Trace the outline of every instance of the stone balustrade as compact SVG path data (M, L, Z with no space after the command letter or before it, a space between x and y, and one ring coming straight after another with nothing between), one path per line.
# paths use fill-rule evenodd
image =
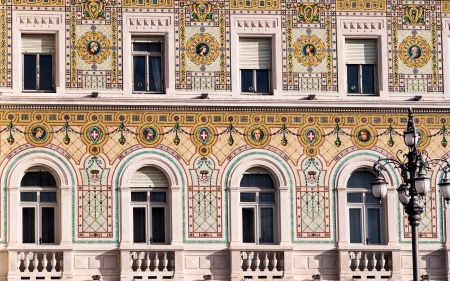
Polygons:
M284 268L284 252L280 251L241 251L240 255L241 259L241 270L248 272L254 271L267 272L282 272Z
M348 251L348 257L349 267L351 271L370 271L375 272L392 271L392 252L384 251Z
M46 273L63 273L63 252L38 251L29 252L18 252L17 257L17 266L19 272L36 274L37 273L45 274Z
M130 266L133 272L174 272L175 268L174 266L175 260L175 253L167 251L131 251L130 254Z

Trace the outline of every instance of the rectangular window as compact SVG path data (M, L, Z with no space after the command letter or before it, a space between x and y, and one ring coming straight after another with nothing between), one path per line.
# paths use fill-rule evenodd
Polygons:
M52 207L43 207L41 211L41 221L42 225L41 232L40 243L55 243L55 209Z
M55 73L54 68L55 40L55 35L49 34L22 34L21 38L23 59L23 91L32 91L53 92L55 91L54 78Z
M262 208L260 209L261 215L261 231L260 244L264 243L272 243L274 242L273 223L273 208Z
M22 225L23 223L22 230L22 238L23 242L21 243L36 243L35 238L35 208L22 208Z
M134 243L146 243L146 224L145 220L146 216L146 209L144 208L133 208L133 239Z
M271 93L271 67L272 57L271 38L239 38L239 64L241 83L241 92L246 93L268 94Z
M162 93L164 88L164 71L163 66L164 60L164 54L163 37L147 37L137 36L132 38L132 50L133 72L133 91L136 92Z
M242 211L242 225L243 239L243 243L255 243L255 209L253 208L243 208Z
M362 238L361 217L361 209L349 209L350 230L350 243L362 243Z
M365 40L345 39L345 57L347 80L347 94L363 94L372 95L377 94L377 74L376 76L377 68L377 40Z
M381 243L380 230L380 209L375 209L369 208L371 209L367 209L367 218L368 222L367 227L367 244L379 244Z
M165 243L165 212L164 207L152 207L152 239L152 243Z

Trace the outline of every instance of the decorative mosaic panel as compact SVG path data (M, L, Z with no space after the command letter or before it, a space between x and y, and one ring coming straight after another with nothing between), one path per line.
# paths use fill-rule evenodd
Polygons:
M286 15L283 19L283 41L286 45L283 49L283 64L285 65L283 73L283 89L298 92L312 92L337 91L336 52L336 19L333 4L305 3L290 3L286 5Z
M306 187L297 187L297 212L297 238L329 238L330 234L329 195L329 191L328 187L321 187L313 186L309 187L305 186Z
M188 191L189 209L188 213L189 217L189 238L222 238L222 196L221 187L211 186L203 186L201 187L189 187Z
M111 238L113 235L113 226L112 193L111 186L88 186L84 185L78 187L78 238Z
M8 7L3 4L0 8L0 87L5 88L12 88L12 57L11 53L12 49L11 40L12 23L11 16L11 10L6 8Z
M386 0L336 0L336 10L339 11L378 11L383 12L381 11L386 11Z
M440 1L433 1L432 5L427 1L394 1L387 7L391 12L388 18L389 74L389 91L400 93L443 93L442 50L442 39L441 35L442 27L440 15Z
M437 214L436 189L432 187L428 196L423 196L420 200L424 207L423 212L421 215L421 219L420 224L418 227L419 237L422 238L436 238L438 235ZM403 216L404 226L404 238L411 238L412 236L411 230L408 221L408 217L405 213Z

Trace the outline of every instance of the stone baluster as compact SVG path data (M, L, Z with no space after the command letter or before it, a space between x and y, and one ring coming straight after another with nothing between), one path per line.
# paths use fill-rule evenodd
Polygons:
M349 268L351 271L353 259L353 252L350 251L348 254L348 258Z
M251 270L251 253L253 252L246 252L247 256L246 263L246 267L247 265L246 271L249 270Z
M244 263L243 252L240 252L240 262L241 270L244 270Z
M60 252L59 255L59 262L60 272L63 272L63 256L64 258L63 252Z
M154 269L154 271L158 271L159 267L159 265L160 261L158 256L158 252L155 252L155 257L153 261Z
M392 254L388 252L387 251L386 255L388 262L388 267L387 271L391 270L392 268Z
M37 272L38 271L38 267L37 269L39 263L38 256L37 252L36 254L35 252L33 255L32 265L33 263L33 272Z
M145 255L146 259L145 260L145 264L144 271L147 271L147 269L150 270L151 261L150 258L150 252L146 252Z
M167 258L167 252L163 252L163 259L162 263L163 267L163 272L167 272L168 259Z
M137 271L140 271L142 262L141 257L141 252L136 252L136 263Z
M379 270L385 270L385 254L384 252L380 252L380 265L381 269Z
M264 252L264 256L263 265L262 271L267 271L268 269L269 261L268 256L268 252Z
M281 267L281 271L285 270L284 269L284 252L279 252L280 254L280 262L279 262Z
M271 261L272 265L272 271L277 271L277 269L278 261L276 256L277 254L277 252L273 252L273 256Z
M362 265L362 269L360 270L365 271L367 269L368 263L367 252L362 252L362 257L361 261Z
M372 252L371 267L371 271L376 271L376 263L377 265L376 256L376 252Z
M17 269L20 273L20 268L22 259L21 255L22 257L23 252L18 252L17 257Z
M170 252L170 259L171 271L175 271L175 252Z
M255 252L255 258L254 260L255 272L258 268L259 270L260 262L259 253Z
M51 254L52 256L51 263L50 261L51 268L51 272L55 272L56 270L56 262L57 264L56 257L56 252L52 252Z
M47 253L43 252L45 253L42 253L42 262L41 260L42 270L44 272L48 271L47 270L48 261L46 255L47 257Z
M134 260L134 252L130 252L130 268L132 269L133 268ZM135 271L134 269L133 271Z
M24 268L25 266L24 272L30 272L29 268L30 266L30 262L29 257L30 253L32 254L32 252L29 252L28 253L24 253L25 257L24 258Z

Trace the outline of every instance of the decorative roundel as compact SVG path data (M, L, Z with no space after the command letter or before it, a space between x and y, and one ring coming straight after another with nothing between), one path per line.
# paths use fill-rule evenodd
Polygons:
M249 128L246 134L247 136L248 143L254 146L262 146L269 142L270 137L267 129L261 126L254 126L250 128Z
M161 136L159 132L159 128L153 125L143 125L139 131L139 138L140 142L144 145L152 145L159 142Z
M354 130L353 133L354 137L353 137L355 141L354 142L356 145L362 148L365 148L373 146L375 144L377 137L376 138L376 133L373 129L369 127L363 126L364 127L359 127Z
M324 44L320 38L314 35L303 35L295 42L293 48L295 57L302 65L307 66L315 66L321 63L324 58L325 54L325 48Z
M403 40L399 47L399 54L401 59L408 67L415 68L421 67L425 65L429 61L431 53L429 45L426 40L421 37L417 36L409 36Z
M191 37L188 41L186 45L187 51L186 50L187 55L191 61L198 65L209 65L215 61L219 54L219 45L217 41L214 37L209 34L201 33L202 34L197 34Z
M299 138L302 144L306 147L308 147L320 145L323 139L322 134L322 132L318 127L314 126L306 126L300 130L299 134Z
M41 124L34 124L29 127L29 134L27 134L29 141L34 144L41 145L46 145L51 139L51 135L49 129L45 126Z
M317 148L313 147L304 147L304 154L308 155L308 157L316 157L318 154L319 150Z
M422 128L416 128L416 146L419 147L423 147L427 146L430 139L428 136L427 131L426 129Z
M85 127L83 136L85 143L89 144L90 145L98 145L103 142L106 138L106 129L102 126L96 123L92 124L90 124Z
M85 61L90 64L99 64L105 61L109 57L111 50L110 42L106 36L99 32L93 31L94 32L89 32L85 34L78 40L77 45L77 51L80 57Z
M202 156L202 157L206 157L210 155L211 153L211 148L209 147L203 146L199 146L197 150L198 154Z
M205 125L200 125L200 126L193 128L194 136L194 138L197 144L199 141L202 146L209 145L214 142L215 137L215 133L214 129L209 126Z
M89 146L88 150L91 155L99 155L101 152L101 147L97 145L93 145Z

